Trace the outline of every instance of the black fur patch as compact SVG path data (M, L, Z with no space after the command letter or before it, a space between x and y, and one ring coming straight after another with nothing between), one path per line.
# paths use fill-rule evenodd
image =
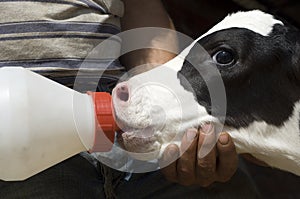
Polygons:
M291 116L295 102L300 99L300 53L299 49L300 35L297 29L280 25L275 25L271 34L266 37L249 30L240 28L232 28L216 32L203 38L198 42L211 56L218 50L223 48L230 49L234 54L236 61L234 65L226 68L213 64L203 67L204 60L199 58L197 64L193 66L190 62L185 61L178 75L182 85L187 89L182 77L183 76L187 79L195 92L198 103L205 107L210 114L211 112L211 104L207 87L203 79L205 76L205 72L203 77L199 74L197 70L204 71L206 67L217 67L222 77L225 86L227 101L227 115L225 121L227 125L237 128L247 126L254 121L264 121L269 124L279 126ZM193 47L188 56L190 58L202 57L197 50ZM207 78L213 82L213 77Z

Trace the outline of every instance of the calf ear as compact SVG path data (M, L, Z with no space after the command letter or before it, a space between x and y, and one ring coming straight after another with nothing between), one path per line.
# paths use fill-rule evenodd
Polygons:
M275 45L281 49L282 50L279 56L279 60L283 61L283 65L288 71L289 76L293 79L300 85L300 29L283 20L285 25L284 26L280 25L275 25L274 28L274 33L273 37Z
M300 29L290 24L288 24L283 28L282 37L283 39L281 44L278 45L281 45L286 51L286 56L288 56L287 61L288 59L290 63L287 64L291 66L291 69L289 66L289 70L290 70L293 77L296 81L299 86L300 84Z
M298 42L296 43L295 44L294 50L293 50L294 52L292 56L292 71L297 81L300 85L300 36L299 39L299 44Z

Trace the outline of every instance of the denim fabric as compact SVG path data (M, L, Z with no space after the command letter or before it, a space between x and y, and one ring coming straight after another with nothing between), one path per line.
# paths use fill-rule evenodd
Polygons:
M238 170L231 180L226 183L216 183L207 188L202 188L198 186L185 187L178 184L168 182L164 177L159 171L142 174L133 174L132 178L128 181L122 181L115 191L117 198L124 199L138 198L149 199L155 198L156 199L201 199L205 198L214 199L252 199L259 198L258 194L256 193L256 189L246 175L242 170Z
M24 181L16 182L8 182L0 181L0 198L3 199L78 199L95 199L104 198L103 185L102 187L103 180L95 167L87 160L79 155L73 157L38 174Z
M103 191L104 178L101 174L100 170L92 163L93 159L88 159L80 155L77 155L53 167L22 182L6 182L0 181L0 198L3 199L105 199L104 189ZM230 199L235 198L251 199L257 197L254 187L248 177L243 171L239 169L232 179L226 183L217 183L208 188L201 188L197 186L191 187L186 187L176 184L168 182L159 171L142 174L133 174L130 180L123 179L115 189L116 197L122 199L129 199L133 198L137 199L144 198L166 199L179 198L226 198ZM117 177L118 171L114 170L113 172Z

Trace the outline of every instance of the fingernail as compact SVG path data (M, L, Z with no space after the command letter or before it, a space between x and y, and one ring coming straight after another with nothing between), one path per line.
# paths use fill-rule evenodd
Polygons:
M213 132L214 131L214 127L212 123L210 122L208 122L202 125L200 131L201 129L201 132L205 134L209 134Z
M186 134L188 142L189 141L193 141L195 138L197 134L197 130L195 129L188 129Z
M177 158L178 152L178 150L174 147L169 147L168 150L167 155L168 159L170 159Z
M224 133L221 133L218 140L219 140L219 142L223 145L227 145L229 142L229 138L228 134Z

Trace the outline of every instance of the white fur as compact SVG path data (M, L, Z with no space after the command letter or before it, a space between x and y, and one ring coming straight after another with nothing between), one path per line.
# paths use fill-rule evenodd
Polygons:
M246 128L237 129L225 128L230 134L233 137L238 153L250 153L257 158L267 163L268 165L295 173L295 174L300 175L300 134L299 125L300 101L298 101L294 107L293 115L280 127L273 126L268 124L264 122L254 122Z
M254 11L242 12L238 12L233 14L226 17L219 23L212 28L206 33L200 37L200 39L208 35L221 30L232 28L244 28L252 31L262 35L263 36L268 36L271 32L275 24L279 24L283 25L282 21L277 20L271 15L258 10L252 10Z

